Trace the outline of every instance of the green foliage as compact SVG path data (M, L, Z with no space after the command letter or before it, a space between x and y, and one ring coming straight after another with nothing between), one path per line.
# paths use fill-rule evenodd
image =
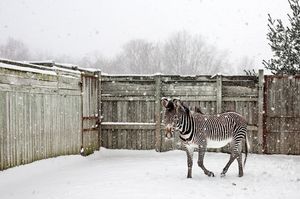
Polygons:
M272 18L269 14L268 22L269 32L267 35L268 40L270 41L269 45L270 45L273 52L273 58L267 61L263 60L263 63L266 69L270 69L273 74L286 74L291 75L300 74L300 11L299 0L288 0L290 7L292 11L292 15L288 14L289 21L290 25L286 26L285 27L280 19L274 20Z

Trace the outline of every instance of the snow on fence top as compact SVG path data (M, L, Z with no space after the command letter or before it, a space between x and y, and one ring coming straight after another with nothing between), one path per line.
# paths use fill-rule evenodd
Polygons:
M101 70L88 68L83 68L76 65L70 64L61 63L57 63L53 61L17 61L0 58L0 68L8 69L11 70L28 72L41 74L52 75L58 75L58 73L62 73L65 75L78 75L88 73L90 73L95 74L93 73L98 72Z

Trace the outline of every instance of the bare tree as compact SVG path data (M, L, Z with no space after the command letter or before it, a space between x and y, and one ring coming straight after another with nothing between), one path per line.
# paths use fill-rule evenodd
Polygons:
M31 58L29 50L25 44L21 41L11 38L9 38L4 45L0 45L0 57L17 60L28 60Z
M166 42L164 46L164 55L163 62L165 69L165 73L178 74L204 74L218 72L222 72L224 65L228 64L227 55L226 51L221 51L217 50L215 46L206 43L200 35L191 35L185 31L181 31L173 34Z
M248 74L252 74L253 70L252 70L254 67L254 58L252 58L248 56L245 56L241 58L240 62L239 62L237 67L238 71L236 72L242 73L243 70L248 76Z
M189 71L188 58L190 51L191 35L184 31L180 32L178 32L173 34L166 42L164 46L164 50L163 63L166 69L165 73L176 74L180 74L185 73Z
M132 73L137 73L141 74L145 73L149 73L152 66L151 67L151 62L152 54L154 50L154 45L150 42L144 41L146 40L137 39L136 40L132 40L125 44L123 47L124 60L123 61L125 65L126 66L127 66Z

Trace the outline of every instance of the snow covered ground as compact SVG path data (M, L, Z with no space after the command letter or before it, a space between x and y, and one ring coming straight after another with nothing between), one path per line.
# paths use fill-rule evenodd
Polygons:
M99 152L87 157L77 155L54 158L40 161L10 169L0 172L0 199L32 199L37 198L46 199L50 198L71 199L84 199L127 198L132 199L137 198L141 199L152 198L220 198L262 198L267 199L286 198L293 199L300 198L300 156L274 155L260 155L250 154L245 171L245 177L237 178L238 171L236 161L223 179L219 175L228 159L228 154L214 153L207 153L205 159L206 167L218 175L213 178L206 177L196 163L197 159L195 154L192 180L186 178L187 169L185 151L174 151L162 153L150 151L110 150L102 148Z

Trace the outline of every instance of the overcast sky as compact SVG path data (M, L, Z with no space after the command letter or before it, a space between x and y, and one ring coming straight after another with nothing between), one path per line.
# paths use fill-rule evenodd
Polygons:
M216 45L219 49L228 50L233 61L245 56L254 57L256 68L262 68L261 61L270 57L271 53L266 39L267 27L267 14L269 13L275 18L285 18L289 8L287 0L80 0L0 0L0 43L4 43L9 36L21 40L30 47L32 51L49 52L55 55L64 54L82 58L86 54L97 50L106 56L112 56L119 52L122 45L131 39L146 39L152 41L163 41L171 34L177 31L185 30L193 34L200 34L211 43Z

